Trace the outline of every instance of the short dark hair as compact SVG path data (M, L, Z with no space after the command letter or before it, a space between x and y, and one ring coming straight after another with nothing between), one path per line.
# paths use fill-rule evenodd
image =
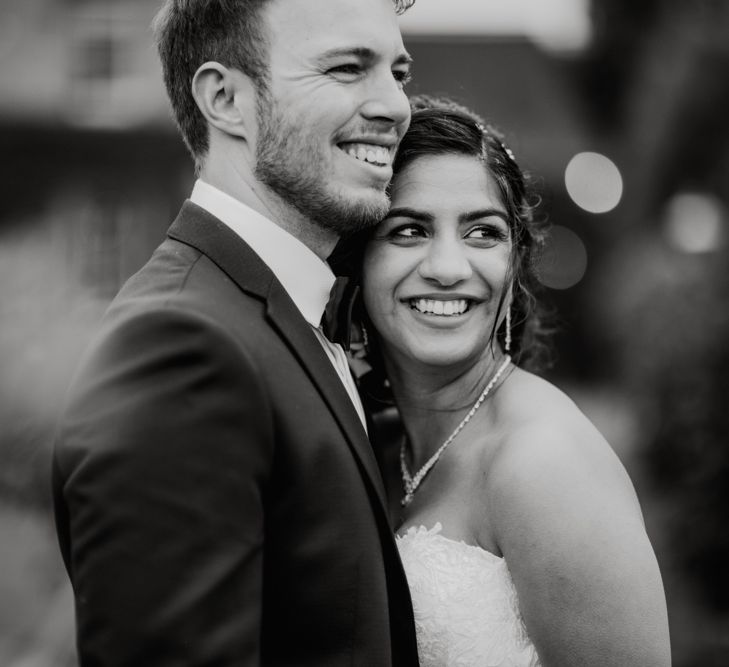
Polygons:
M214 61L227 67L236 68L251 78L259 94L268 92L268 46L261 18L261 9L269 0L166 0L152 23L163 72L164 81L175 119L186 145L198 165L209 149L208 127L192 95L191 84L197 70L203 62ZM412 5L415 0L392 0L399 15Z
M209 136L207 125L192 95L192 80L200 65L208 61L218 62L225 66L238 69L251 78L257 89L266 88L267 68L266 52L267 46L259 9L269 0L166 0L154 20L153 29L162 66L164 82L176 122L189 151L197 163L208 152Z

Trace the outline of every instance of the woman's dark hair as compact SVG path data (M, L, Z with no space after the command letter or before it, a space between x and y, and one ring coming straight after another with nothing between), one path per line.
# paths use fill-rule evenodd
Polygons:
M535 199L526 174L522 171L500 133L472 111L448 99L425 96L411 97L412 119L408 130L402 140L393 164L394 178L418 158L437 155L464 155L479 158L495 181L508 215L508 222L513 242L509 266L509 278L512 284L511 323L511 354L517 364L532 371L548 366L549 354L548 337L550 332L544 324L543 306L534 297L540 286L536 276L536 262L546 237L546 222L534 217ZM342 242L332 261L334 268L359 277L364 249L371 234L370 230ZM370 354L368 360L377 374L384 370L377 345L370 342ZM505 328L503 323L499 330L491 332L492 337L504 344ZM366 325L369 319L361 306L357 314ZM503 294L499 306L499 314L505 306Z

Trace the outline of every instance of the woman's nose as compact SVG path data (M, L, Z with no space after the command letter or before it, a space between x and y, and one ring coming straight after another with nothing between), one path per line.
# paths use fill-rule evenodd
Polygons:
M419 274L425 279L443 286L451 286L467 279L472 275L472 266L461 243L456 240L447 240L433 241L429 246L428 252L419 266Z

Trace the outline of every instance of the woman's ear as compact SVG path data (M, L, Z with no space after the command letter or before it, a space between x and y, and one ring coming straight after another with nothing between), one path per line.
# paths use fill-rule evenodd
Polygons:
M209 124L224 133L247 140L251 140L256 117L256 89L250 78L238 70L226 67L212 60L200 66L193 77L192 86L192 94L199 109Z

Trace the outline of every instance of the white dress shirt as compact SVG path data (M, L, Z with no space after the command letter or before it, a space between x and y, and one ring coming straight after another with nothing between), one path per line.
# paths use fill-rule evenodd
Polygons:
M189 199L222 221L251 247L272 271L312 329L340 378L365 428L366 424L364 410L347 362L346 354L341 346L328 340L320 328L321 321L335 278L329 266L302 242L269 219L253 209L198 178Z

